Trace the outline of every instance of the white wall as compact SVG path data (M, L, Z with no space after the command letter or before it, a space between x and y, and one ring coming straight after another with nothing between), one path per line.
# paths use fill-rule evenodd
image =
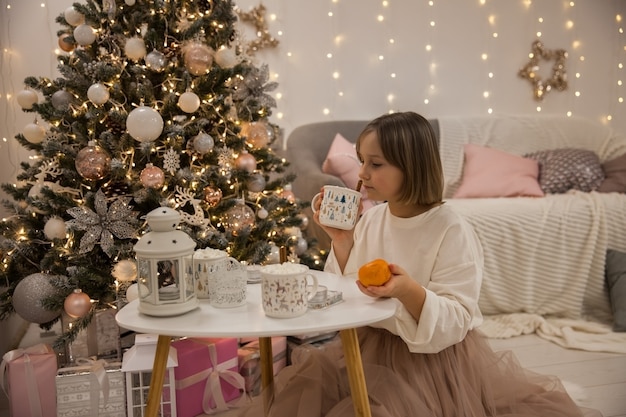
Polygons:
M264 49L255 55L256 63L268 63L274 80L280 83L276 95L279 104L272 119L284 128L286 134L302 123L351 118L369 119L387 111L412 109L428 116L537 112L582 115L610 125L621 131L626 131L626 104L617 101L626 95L626 73L626 51L626 0L531 1L527 0L391 0L387 1L357 0L264 0L269 33L280 41L278 47ZM34 117L23 114L10 95L22 89L22 80L29 75L55 76L55 52L57 48L55 17L74 1L70 0L0 0L0 41L2 49L0 96L0 179L11 178L20 155L12 136ZM532 42L539 37L547 48L568 50L567 68L569 87L565 92L552 92L541 102L534 101L530 84L516 74L527 62ZM260 0L240 0L236 3L245 12L260 4ZM250 24L242 24L243 38L252 39L255 35ZM539 69L544 78L550 76L551 62L544 62Z

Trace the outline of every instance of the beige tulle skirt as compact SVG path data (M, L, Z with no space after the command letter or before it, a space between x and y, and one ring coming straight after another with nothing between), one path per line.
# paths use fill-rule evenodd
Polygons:
M405 343L397 336L385 330L365 327L358 330L366 381L373 417L458 417L489 416L509 417L518 416L565 417L584 416L567 393L558 378L534 373L522 368L511 352L494 352L478 331L471 331L463 341L436 354L418 354L409 352ZM305 345L293 350L291 365L283 369L275 379L275 395L270 415L276 417L345 417L354 415L340 337L320 347ZM253 409L242 410L242 416L264 415L258 406Z

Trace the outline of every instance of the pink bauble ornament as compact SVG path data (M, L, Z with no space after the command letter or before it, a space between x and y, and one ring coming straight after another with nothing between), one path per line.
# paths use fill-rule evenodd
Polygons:
M158 111L148 106L140 106L130 112L127 118L126 124L128 133L135 139L141 142L148 142L156 140L162 134L164 123L162 117Z
M67 296L64 302L64 310L70 317L75 318L79 318L85 316L89 312L92 307L90 297L79 289L75 289L72 293Z
M253 155L250 154L246 151L242 151L235 161L235 166L239 169L245 170L251 173L256 170L257 164L256 160Z
M124 51L125 55L130 59L135 61L139 61L145 57L147 52L145 43L143 39L139 37L134 37L127 40L125 44Z
M189 113L194 113L199 108L201 103L200 98L193 92L189 91L184 93L180 96L178 101L178 105L184 112Z
M165 175L162 169L153 165L154 164L149 163L140 173L140 181L144 187L149 188L157 189L163 186L165 179Z
M40 125L36 123L31 123L24 126L23 134L27 141L31 143L36 144L41 143L45 138L45 129Z
M201 132L193 138L193 146L194 150L200 154L205 154L209 152L214 146L214 141L212 137L204 132Z
M44 227L44 234L48 240L60 239L64 239L66 235L66 224L64 220L58 217L51 217L46 223Z
M106 103L109 99L110 95L108 88L103 84L99 83L95 83L89 87L87 92L87 96L91 102L97 105L101 105Z
M255 215L252 209L246 205L244 199L238 199L234 206L227 210L222 221L226 229L236 236L245 228L254 226L255 220Z
M222 192L219 188L212 186L208 186L203 189L204 196L204 200L210 208L217 206L220 202L222 198Z
M102 148L96 145L95 141L89 141L87 147L80 150L77 154L75 161L75 166L78 173L84 178L90 180L98 180L106 176L110 172L111 164L111 158L107 152Z
M291 184L286 184L288 185L285 185L281 194L282 198L283 198L287 199L290 203L294 203L296 199L294 193L293 193Z
M67 52L71 52L75 47L75 45L67 40L68 34L63 34L58 37L58 45L63 51Z
M33 105L38 102L38 97L35 91L28 89L24 89L17 93L16 98L18 104L24 109L32 109Z
M96 34L93 28L86 24L81 24L74 29L73 34L75 39L78 44L82 46L86 46L90 45L94 42L96 38Z
M84 15L78 11L72 6L69 7L64 10L64 17L68 24L72 26L77 26L84 23L85 19Z
M252 122L246 123L242 125L241 135L246 137L246 142L256 148L261 148L266 147L273 138L274 133L270 126L265 122L258 121L260 122Z
M183 49L185 66L190 73L194 75L202 75L208 72L212 66L214 53L213 49L206 45L198 42L195 42L188 45Z

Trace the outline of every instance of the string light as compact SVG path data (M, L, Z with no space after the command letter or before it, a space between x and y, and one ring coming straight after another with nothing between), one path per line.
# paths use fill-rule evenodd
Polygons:
M479 10L480 23L473 22L482 32L467 33L472 62L458 63L452 36L463 37L465 28L452 26L459 18L452 14L447 3L430 0L413 2L387 1L363 3L352 0L331 0L306 10L322 12L310 19L314 25L309 28L292 23L298 13L281 1L266 5L265 21L268 34L281 41L277 47L257 50L257 59L270 61L271 79L278 82L277 107L271 116L288 129L320 117L340 119L347 115L368 117L387 108L413 108L419 112L424 104L433 116L449 112L457 114L478 112L491 114L500 111L558 111L567 114L581 114L613 121L625 126L624 118L617 118L615 114L624 114L626 95L625 79L626 47L623 18L623 0L607 0L596 5L594 0L563 1L554 9L543 2L528 0L501 2L494 0L478 0L464 4L463 11ZM510 60L523 59L528 45L520 43L525 37L537 37L553 48L566 48L569 54L567 62L569 88L562 99L548 99L540 107L520 94L504 94L507 84L516 82L510 72ZM15 132L20 130L11 119L14 110L14 94L21 89L22 84L10 85L6 67L12 64L11 40L21 36L15 27L2 24L0 42L2 49L2 83L0 97L4 118L0 132L0 146L3 151L14 142ZM590 70L601 71L595 60L596 53L586 41L591 36L589 22L583 18L590 10L605 11L612 8L611 19L596 25L596 35L604 39L602 49L611 48L610 60L606 63L607 79L592 84ZM64 54L57 45L55 17L60 10L49 0L26 6L26 2L5 2L4 20L14 12L27 13L40 22L44 13L50 13L50 39L43 41L53 46L49 51L53 58ZM450 80L456 66L467 75L465 87L459 89L457 80ZM527 20L520 30L511 34L510 16ZM300 31L311 31L310 36L322 39L305 45L301 44ZM244 0L245 7L261 4L255 0ZM50 66L52 75L58 62L52 58ZM517 55L506 55L506 51L520 51ZM354 12L355 3L360 8L359 14ZM365 41L373 49L363 48ZM362 33L368 38L356 39ZM320 55L327 58L320 63ZM358 100L369 96L372 100Z

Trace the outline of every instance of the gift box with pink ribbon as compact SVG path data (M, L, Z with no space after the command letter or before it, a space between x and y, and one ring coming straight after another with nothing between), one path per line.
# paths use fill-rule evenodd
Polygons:
M113 362L109 363L102 359L98 360L87 358L79 358L75 360L76 366L65 367L58 370L56 378L57 412L58 417L98 416L103 417L126 417L125 390L125 381L120 362Z
M57 370L57 361L56 354L48 344L38 344L28 348L11 350L5 354L0 365L0 383L9 400L10 415L17 417L55 417L57 413L56 400L56 394L53 388L55 383L55 377Z
M225 410L237 405L237 399L244 400L245 384L243 378L238 372L238 359L237 354L238 342L236 338L184 338L170 343L176 348L178 356L178 365L174 371L175 375L177 417L194 417L203 413L210 414Z

